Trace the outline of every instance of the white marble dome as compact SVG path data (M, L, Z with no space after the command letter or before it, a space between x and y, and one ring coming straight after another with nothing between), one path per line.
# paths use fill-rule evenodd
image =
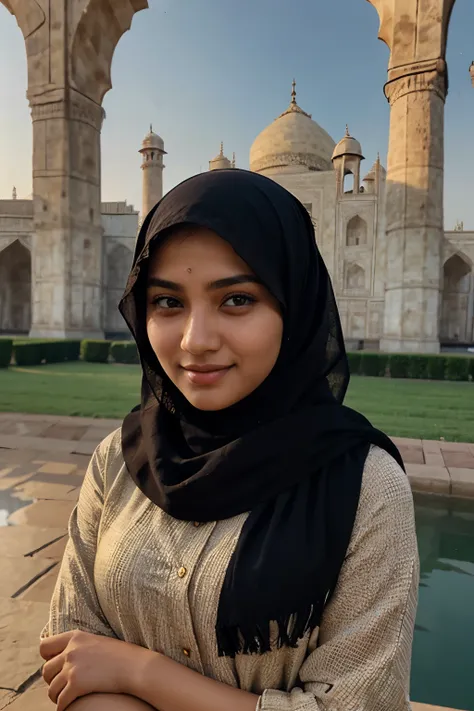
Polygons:
M348 155L357 156L364 159L360 142L350 135L349 130L347 125L346 127L346 133L344 137L338 143L335 148L332 156L332 160L333 160L344 155Z
M162 138L152 130L152 126L150 124L150 130L145 137L142 143L142 149L156 149L164 152L164 142Z
M223 143L221 142L219 154L214 158L209 161L209 170L213 170L228 169L233 167L231 162L224 154L224 150Z
M296 102L295 82L293 83L292 99L289 107L271 124L261 132L252 145L250 152L250 170L261 173L268 172L272 174L279 172L327 171L332 170L331 156L335 147L335 142L327 132L312 119L310 114L303 111Z

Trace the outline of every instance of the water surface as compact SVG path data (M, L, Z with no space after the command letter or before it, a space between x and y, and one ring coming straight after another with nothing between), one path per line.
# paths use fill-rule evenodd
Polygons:
M419 594L419 603L413 653L411 697L415 701L467 711L474 711L474 502L416 495L415 499L418 537L421 567L421 578Z

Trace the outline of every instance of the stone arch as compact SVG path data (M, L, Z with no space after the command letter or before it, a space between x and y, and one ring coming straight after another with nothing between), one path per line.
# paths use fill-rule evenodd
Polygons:
M119 332L125 330L125 324L118 310L118 304L122 296L128 277L132 262L132 251L118 242L107 255L106 260L106 331L111 332Z
M353 216L347 224L346 233L346 246L362 246L367 244L367 222L358 215Z
M100 105L106 92L112 87L111 78L111 67L113 55L117 44L124 32L130 29L133 17L136 12L148 7L148 0L129 0L125 3L117 3L112 0L88 0L87 4L76 27L72 43L71 60L72 78L76 87L87 96Z
M0 331L4 333L28 333L31 326L31 252L18 240L16 240L0 252Z
M443 266L443 283L441 313L440 338L442 342L455 343L471 343L474 337L473 330L474 308L474 279L472 265L464 255L457 253L449 257Z
M345 275L345 282L344 286L346 290L365 290L365 270L360 265L356 264L351 264L346 266Z

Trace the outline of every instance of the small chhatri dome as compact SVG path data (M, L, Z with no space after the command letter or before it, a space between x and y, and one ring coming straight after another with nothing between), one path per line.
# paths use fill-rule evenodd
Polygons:
M147 149L156 149L164 152L164 141L160 136L153 132L152 126L150 123L150 130L145 137L142 143L142 150Z
M273 174L278 171L287 172L324 171L331 170L331 156L335 143L329 134L312 119L311 115L305 112L298 104L296 98L296 83L293 79L290 105L287 109L266 128L261 132L252 145L250 153L250 169L255 172L269 172Z
M363 181L366 182L371 181L375 181L377 173L380 169L381 167L379 154L377 154L377 158L370 170L364 178Z
M357 156L364 160L362 152L361 144L354 138L350 135L348 126L346 123L346 132L344 137L336 146L332 155L332 160L333 160L344 155L348 155Z
M209 161L209 170L227 169L232 167L232 163L224 154L224 149L223 142L221 142L220 147L220 151L218 155L214 158Z

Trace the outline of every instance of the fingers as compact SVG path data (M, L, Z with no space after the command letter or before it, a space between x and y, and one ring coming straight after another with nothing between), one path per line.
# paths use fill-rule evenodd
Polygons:
M69 631L58 635L42 639L40 643L40 653L43 659L48 660L63 652L69 642L75 631Z
M57 707L56 711L65 711L78 697L77 693L74 691L72 686L68 683L63 689L59 695L57 702Z
M63 667L65 659L64 658L64 654L60 654L48 661L43 665L42 675L45 682L50 685L52 681L61 671Z
M67 678L65 674L58 673L54 678L49 687L48 692L48 696L53 703L58 703L58 698L67 684Z

